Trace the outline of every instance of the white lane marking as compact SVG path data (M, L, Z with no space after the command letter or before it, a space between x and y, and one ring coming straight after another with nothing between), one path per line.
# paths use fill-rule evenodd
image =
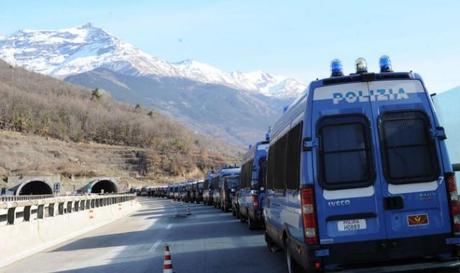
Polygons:
M149 250L149 252L151 252L155 250L162 242L161 240L157 240L152 246Z
M167 230L168 228L168 230L172 228L172 224L168 224L166 228Z

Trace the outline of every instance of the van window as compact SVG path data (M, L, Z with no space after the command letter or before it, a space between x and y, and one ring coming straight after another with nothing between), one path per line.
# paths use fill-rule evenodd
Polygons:
M250 186L252 177L252 171L253 159L249 160L245 163L243 165L241 169L240 177L241 181L241 186L242 188L246 188Z
M295 190L299 188L299 182L300 162L302 131L303 125L302 121L289 131L288 136L287 159L287 169L286 188Z
M395 184L417 182L423 182L436 180L439 174L439 166L434 143L430 135L430 124L427 117L424 113L417 111L406 112L389 112L382 114L379 122L380 138L382 148L384 171L388 182Z
M276 160L275 167L275 175L274 186L273 184L274 189L285 189L286 167L286 148L288 139L288 135L287 134L280 138L275 145Z
M268 187L275 189L285 189L286 169L286 152L288 137L287 133L284 136L277 140L274 144L270 146L269 154L268 177Z
M353 188L371 185L373 181L373 163L370 145L370 133L368 120L363 115L342 115L327 117L322 119L319 124L318 136L320 141L319 156L319 179L321 184L327 189Z
M264 156L259 159L259 167L258 182L259 186L263 186L266 187L266 175L267 161L265 156Z

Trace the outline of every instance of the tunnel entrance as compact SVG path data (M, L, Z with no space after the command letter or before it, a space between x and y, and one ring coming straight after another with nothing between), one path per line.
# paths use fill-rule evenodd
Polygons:
M51 186L46 183L47 182L36 180L32 181L29 181L22 185L19 189L19 194L17 195L46 195L53 194L53 192Z
M101 180L94 183L91 188L91 193L117 193L118 191L116 183L110 180Z

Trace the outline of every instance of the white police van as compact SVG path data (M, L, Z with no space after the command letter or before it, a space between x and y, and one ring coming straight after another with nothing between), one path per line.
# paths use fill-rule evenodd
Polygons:
M436 117L431 101L420 76L414 73L393 72L389 58L383 55L380 61L381 73L368 73L366 61L360 57L356 63L357 73L343 76L341 61L335 60L331 63L332 73L330 78L314 81L309 86L304 94L295 101L275 124L268 154L267 195L264 210L267 244L272 250L277 246L285 249L289 272L329 272L339 271L362 272L391 272L426 269L436 272L440 269L459 268L460 210L455 180L444 142L445 134Z

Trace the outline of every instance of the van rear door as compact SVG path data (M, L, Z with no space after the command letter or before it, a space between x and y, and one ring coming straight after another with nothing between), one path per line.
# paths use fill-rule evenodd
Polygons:
M442 166L439 142L436 138L436 122L428 96L419 80L395 80L391 81L376 81L368 83L370 92L375 94L384 93L394 95L381 96L377 95L372 102L373 115L379 123L373 129L373 133L380 148L376 152L378 161L377 168L377 173L381 180L380 184L384 207L383 213L386 225L387 235L390 239L406 237L413 237L447 233L451 232L451 227L447 197L447 192L441 170Z
M383 197L381 183L376 172L375 148L377 144L372 130L376 122L373 115L367 82L357 82L319 87L314 90L311 108L312 120L312 133L311 146L316 148L313 154L313 163L319 235L320 244L329 244L375 240L381 240L387 237L386 231L385 216L383 212Z

